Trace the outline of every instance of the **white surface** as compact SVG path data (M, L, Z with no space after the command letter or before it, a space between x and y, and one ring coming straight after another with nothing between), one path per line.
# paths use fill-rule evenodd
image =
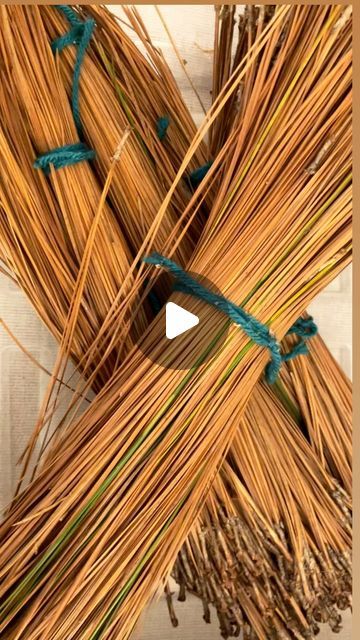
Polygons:
M34 367L31 363L18 349L0 327L0 489L0 511L6 506L14 490L16 479L15 464L23 450L35 421L42 397L48 381L46 374ZM210 105L211 67L211 58L213 19L213 7L209 5L197 5L179 6L161 6L162 11L183 58L187 61L187 68L206 106ZM321 294L311 306L311 310L328 345L347 373L351 375L351 272L349 268ZM215 612L213 616L213 624L207 625L202 621L201 602L190 595L186 603L174 602L180 625L173 630L167 615L165 602L163 597L147 611L135 635L137 640L220 640ZM55 342L36 316L25 297L4 276L0 276L0 315L28 350L49 370L53 366L56 351ZM154 8L150 6L138 6L139 10L156 45L160 47L168 60L196 122L201 123L203 113L176 58ZM319 636L319 640L339 639L351 640L351 617L346 613L343 631L335 636L326 627Z

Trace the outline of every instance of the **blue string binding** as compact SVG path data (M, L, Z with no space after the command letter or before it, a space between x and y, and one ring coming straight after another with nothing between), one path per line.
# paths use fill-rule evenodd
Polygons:
M318 332L318 328L316 324L311 316L307 318L300 318L291 326L286 335L294 334L302 339L293 347L293 348L290 352L282 354L283 361L288 361L293 359L299 355L306 355L309 351L305 341L315 336Z
M86 50L91 38L95 24L94 20L91 19L81 22L72 8L67 5L56 5L56 8L64 14L72 27L69 32L53 41L51 46L54 53L57 51L61 52L66 46L73 45L77 45L77 52L73 75L72 98L72 109L74 120L80 138L82 133L79 104L79 88L81 69ZM80 142L53 149L41 155L35 160L33 167L37 169L42 169L47 176L50 172L50 165L57 169L84 161L92 160L95 156L95 152L87 147L83 142Z
M43 170L47 176L50 172L50 167L51 165L57 170L63 167L75 164L84 161L93 159L95 156L95 152L87 147L84 143L76 143L54 149L38 156L34 163L34 168Z
M270 350L271 359L265 370L266 378L269 383L275 383L283 360L290 360L290 354L293 358L300 353L304 353L303 347L299 348L294 352L296 348L289 354L282 355L280 345L268 327L243 309L221 295L212 292L195 280L178 265L171 260L157 253L153 253L144 258L143 262L164 268L176 278L176 290L196 297L220 310L236 324L241 327L253 342ZM288 333L296 333L306 339L312 336L316 327L312 320L304 320L300 318L290 329Z
M77 45L77 51L73 75L72 98L72 109L74 119L80 138L82 134L82 126L80 117L79 100L79 91L81 68L88 45L92 36L95 25L94 19L88 19L82 22L78 17L75 11L67 5L56 5L56 8L65 16L72 27L69 32L53 41L51 46L54 53L57 51L61 52L66 47L72 45Z
M213 163L213 161L211 160L196 169L189 174L186 179L188 186L194 190L198 187L201 182L206 175Z
M156 130L157 136L161 142L165 139L170 122L170 118L166 115L164 116L159 117L156 123Z

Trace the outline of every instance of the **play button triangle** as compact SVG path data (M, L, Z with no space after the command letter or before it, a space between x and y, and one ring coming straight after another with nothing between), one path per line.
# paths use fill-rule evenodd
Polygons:
M199 323L199 318L182 307L172 302L168 302L166 305L166 336L168 339L172 339L194 327Z

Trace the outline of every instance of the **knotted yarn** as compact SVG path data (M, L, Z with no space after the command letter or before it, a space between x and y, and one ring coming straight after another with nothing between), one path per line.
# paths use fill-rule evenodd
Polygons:
M72 27L69 32L58 38L52 42L52 52L61 51L67 46L72 45L77 45L77 52L73 75L72 96L72 111L75 124L80 137L82 133L82 128L80 116L79 101L79 88L81 68L85 53L93 32L95 24L94 20L90 19L82 22L72 8L67 5L56 5L56 8L64 14ZM53 149L38 156L33 165L35 169L41 169L48 175L52 165L56 170L84 161L92 160L95 156L95 152L87 147L86 143L78 142Z
M143 262L164 268L173 275L176 281L175 290L194 296L213 306L229 317L231 321L240 326L252 341L260 346L265 347L269 350L271 358L265 370L267 381L272 384L276 381L282 362L305 352L303 347L307 350L305 343L299 343L291 353L283 355L279 344L274 335L268 327L246 311L223 296L212 292L197 281L173 261L157 253L153 253L143 259ZM288 333L296 333L306 339L314 335L316 326L312 319L304 320L300 318L290 329Z
M82 126L80 117L79 100L79 90L81 69L87 47L92 36L95 25L95 21L92 19L81 21L74 10L67 5L56 5L57 9L62 12L69 22L72 27L69 32L53 41L51 46L54 53L57 51L61 52L66 47L70 45L78 46L73 74L72 95L72 109L74 120L80 137L82 134Z
M318 332L318 328L316 324L311 316L307 318L300 318L291 326L286 335L294 334L302 339L295 345L291 351L282 355L283 361L288 361L293 359L299 355L305 355L309 353L308 347L305 341L315 336Z
M57 170L63 167L75 164L84 161L93 159L95 156L95 152L87 147L84 143L75 143L54 149L38 156L34 163L34 168L42 169L47 176L50 172L50 168L51 164Z
M194 170L188 175L186 179L189 185L192 189L196 189L206 175L212 165L213 161L208 161L208 162Z
M159 117L156 123L156 129L157 137L158 137L160 141L165 141L164 140L166 136L170 121L169 117L167 115Z

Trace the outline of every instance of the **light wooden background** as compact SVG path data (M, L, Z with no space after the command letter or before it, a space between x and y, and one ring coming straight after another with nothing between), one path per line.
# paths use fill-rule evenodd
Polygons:
M10 499L16 482L16 462L26 443L35 420L44 390L48 381L46 374L34 367L0 328L0 513ZM160 7L192 78L206 106L210 105L211 67L211 56L213 25L213 7L209 5L169 5ZM351 376L351 269L347 270L323 292L312 305L311 310L328 345L347 373ZM145 613L135 634L136 640L220 640L215 611L213 615L213 624L207 625L203 622L201 602L190 595L186 603L174 603L180 624L174 631L168 619L165 602L162 597ZM49 370L53 366L56 351L55 342L40 322L22 293L4 277L0 275L0 315L28 350ZM195 120L199 125L203 116L200 106L179 64L154 8L150 6L138 6L139 10L155 44L161 48L169 62ZM351 615L345 614L342 634L331 634L327 628L322 630L319 640L351 640ZM112 6L113 10L120 14L121 9Z

